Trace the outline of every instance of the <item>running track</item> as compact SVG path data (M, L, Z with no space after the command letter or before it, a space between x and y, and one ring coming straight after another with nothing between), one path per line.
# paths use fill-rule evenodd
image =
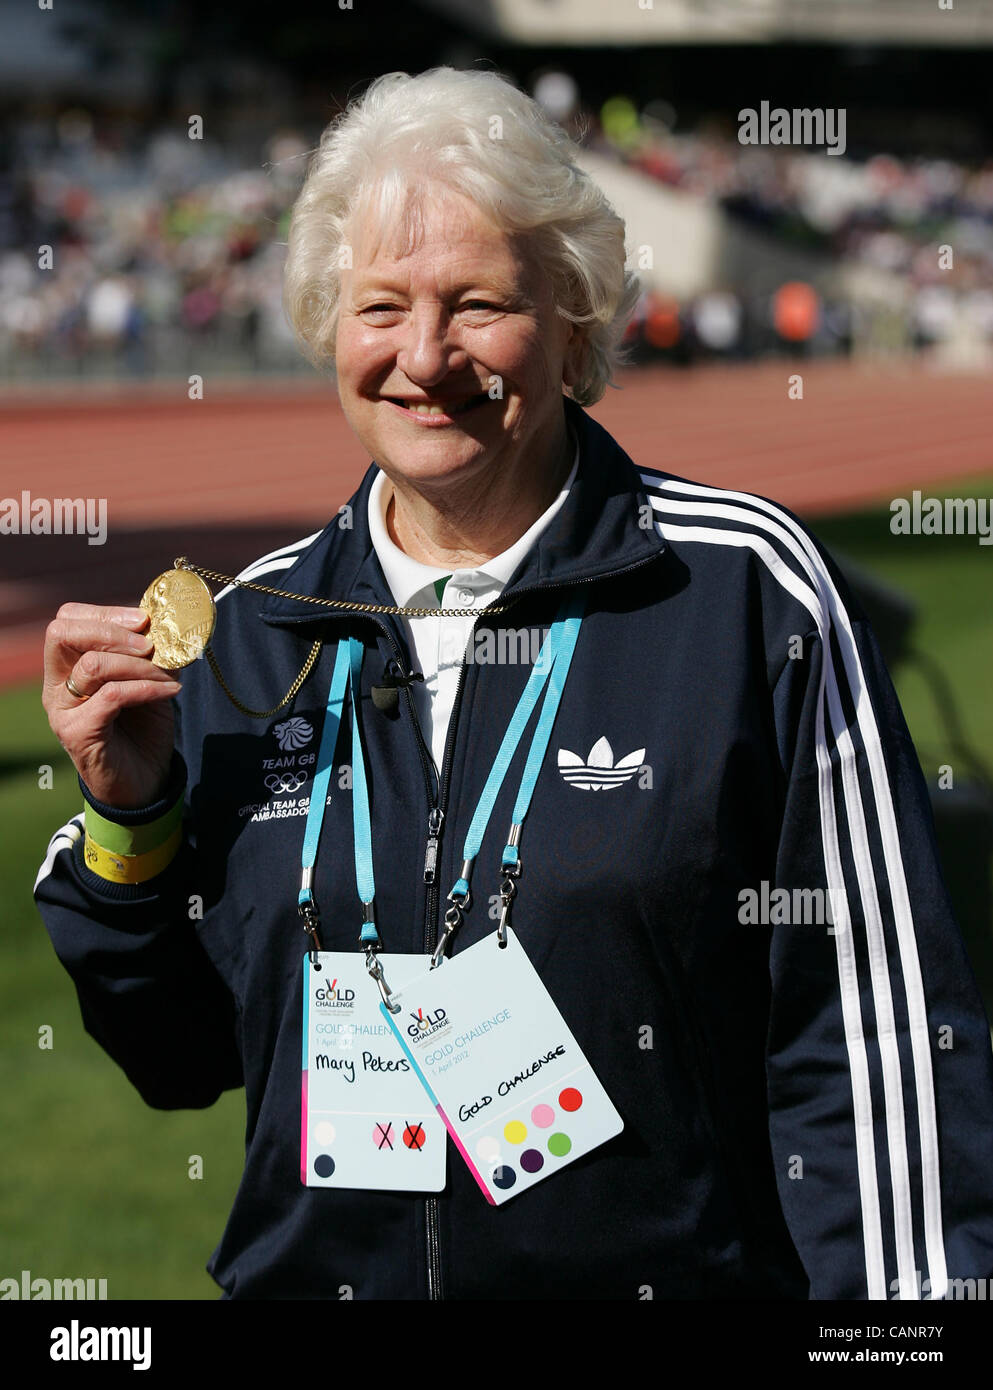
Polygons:
M331 388L322 384L255 384L212 389L208 377L205 401L189 402L184 383L57 399L39 396L0 403L1 496L107 498L109 533L105 546L89 546L85 537L0 536L0 686L38 679L44 626L63 600L135 603L150 579L181 553L211 568L234 573L260 554L322 527L362 477L367 460L344 420ZM918 364L872 370L839 363L766 362L752 366L628 372L591 412L641 465L772 497L808 518L905 496L911 490L993 471L993 393L989 375L939 375ZM804 373L804 400L789 400L786 378L795 369Z

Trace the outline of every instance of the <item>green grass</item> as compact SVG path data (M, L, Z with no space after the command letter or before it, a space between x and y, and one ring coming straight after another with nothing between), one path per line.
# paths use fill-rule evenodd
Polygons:
M0 946L0 1278L16 1277L26 1268L36 1277L106 1277L109 1298L212 1299L220 1292L203 1267L223 1231L243 1163L244 1093L226 1094L210 1111L160 1112L148 1108L116 1067L82 1029L74 988L56 958L33 903L31 887L51 834L82 806L73 768L50 732L35 687L0 695L0 881L4 883ZM193 1153L203 1156L203 1180L190 1180L188 1159ZM53 789L40 790L38 768L44 763L53 767ZM40 1026L53 1028L52 1050L38 1048Z
M810 522L816 535L838 559L848 556L883 581L900 590L917 604L918 614L911 645L937 662L950 684L966 740L988 766L993 766L993 605L993 546L980 545L976 536L896 536L889 531L890 511L885 508ZM948 754L948 738L925 680L915 668L906 665L891 673L925 771L956 760ZM924 490L927 496L993 497L993 474Z
M165 1113L149 1109L81 1026L74 989L55 957L30 895L50 834L82 806L74 772L49 730L35 688L0 695L0 879L4 886L0 939L0 1276L106 1277L110 1297L210 1299L219 1293L203 1267L223 1229L241 1171L244 1106L242 1093L226 1095L209 1111ZM951 681L967 739L993 765L993 547L980 547L974 537L894 537L884 509L814 522L815 531L832 551L842 552L912 597L920 607L914 643L937 660ZM945 735L926 687L915 672L896 671L896 685L926 768L948 761ZM946 489L950 495L993 496L993 476ZM196 1153L204 1159L203 1181L188 1178L188 1158ZM52 1051L38 1048L38 1029L47 1023L55 1031ZM54 788L40 790L38 768L45 763L53 767Z

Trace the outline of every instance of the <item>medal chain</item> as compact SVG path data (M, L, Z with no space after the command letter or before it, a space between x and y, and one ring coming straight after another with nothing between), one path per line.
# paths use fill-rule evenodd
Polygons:
M421 617L434 616L479 617L479 612L474 609L409 607L330 599L300 594L228 575L194 564L185 557L178 557L174 562L174 569L194 573L201 578L252 590L272 596L280 597L346 612L389 614ZM253 719L269 718L286 706L294 697L310 673L322 649L323 640L316 640L303 667L280 702L270 709L259 711L250 708L237 697L227 684L209 644L204 649L204 655L213 674L223 692L238 711ZM506 611L504 606L493 606L486 610L489 615Z
M195 565L185 557L178 557L174 563L174 569L190 571L204 578L253 590L270 595L330 608L338 611L401 615L417 617L479 617L480 610L469 608L428 608L373 604L317 597L312 595L304 595L227 575ZM485 609L487 616L507 611L505 606L491 606Z
M221 672L216 659L209 645L205 647L204 654L212 673L223 691L234 706L243 714L256 719L269 718L287 705L300 689L314 665L323 646L323 641L318 640L314 644L303 667L285 695L279 703L270 709L261 711L253 710L238 699L228 686Z

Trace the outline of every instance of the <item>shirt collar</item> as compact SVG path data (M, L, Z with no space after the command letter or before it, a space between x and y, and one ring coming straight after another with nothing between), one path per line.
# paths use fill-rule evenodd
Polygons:
M435 606L434 584L437 580L452 574L451 570L418 562L397 547L389 535L386 523L387 508L393 492L392 484L380 469L372 482L368 502L368 522L372 544L396 603L400 606ZM457 575L491 581L488 587L502 590L532 547L564 504L577 474L579 461L579 449L577 443L572 469L557 497L535 522L514 544L499 555L485 561L476 569L461 568L454 571Z

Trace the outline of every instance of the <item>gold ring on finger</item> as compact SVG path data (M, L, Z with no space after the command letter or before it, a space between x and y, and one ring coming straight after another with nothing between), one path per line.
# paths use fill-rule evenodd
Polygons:
M79 700L84 701L89 699L90 695L79 690L75 683L71 674L65 679L65 686L72 695Z

